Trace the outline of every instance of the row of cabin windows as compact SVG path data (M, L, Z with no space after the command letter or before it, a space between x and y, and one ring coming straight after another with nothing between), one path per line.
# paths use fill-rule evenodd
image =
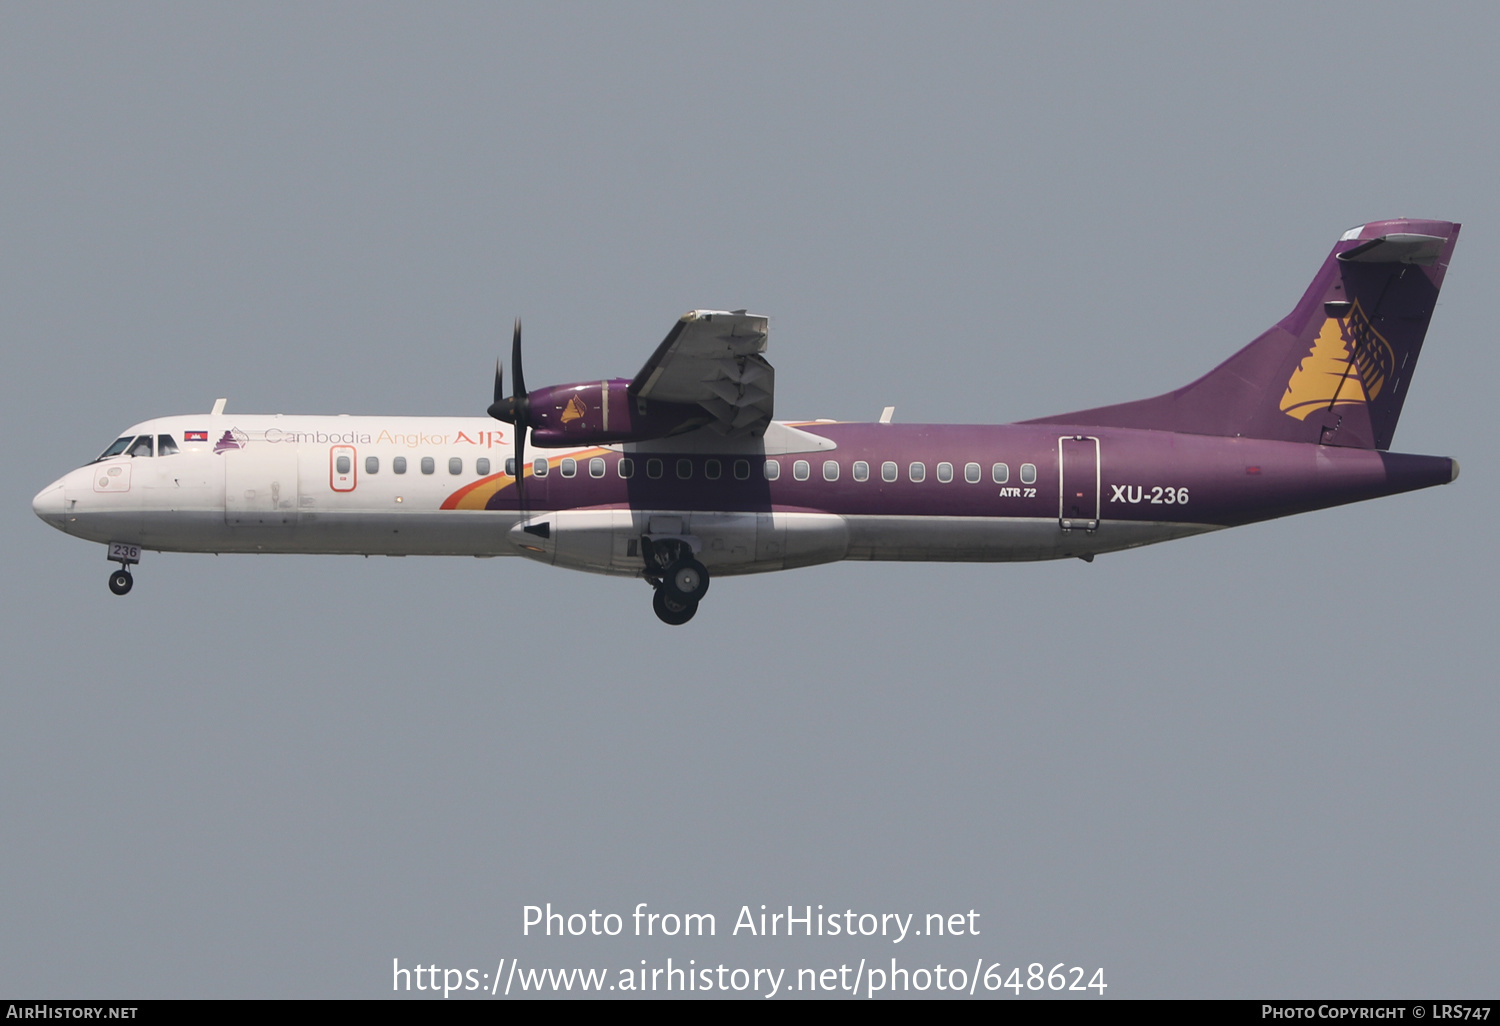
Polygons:
M725 463L717 459L706 459L702 467L703 478L718 481L725 473ZM646 477L655 481L665 476L667 460L649 457L645 462ZM695 462L688 457L675 460L675 475L678 480L691 480L695 473ZM733 460L729 468L734 480L747 481L752 473L750 460ZM993 463L990 469L990 478L994 484L1007 484L1010 478L1010 469L1007 463ZM822 462L821 473L825 481L834 482L840 479L842 465L837 461L830 460ZM851 469L853 480L863 483L871 478L871 465L865 461L855 461ZM983 479L983 469L979 463L964 464L963 475L966 483L977 484ZM887 460L880 468L882 482L893 483L900 478L899 464ZM951 483L955 478L955 464L943 462L936 465L936 479L942 483ZM623 479L634 478L636 467L634 458L624 457L617 462L617 475ZM908 481L923 482L927 475L927 464L913 461L907 468ZM793 464L793 478L798 481L807 481L811 475L810 461L796 460ZM770 459L763 463L763 476L769 480L779 480L781 469L780 460ZM1035 464L1025 463L1020 468L1021 484L1034 485L1038 476ZM605 460L596 457L588 460L589 476L602 479L606 472ZM563 477L571 478L577 475L577 460L565 458L560 461L559 470ZM546 477L549 471L548 460L536 459L532 467L533 477ZM514 459L506 459L506 474L515 475Z
M990 478L994 484L1007 484L1010 478L1009 464L996 462L990 467ZM900 479L900 468L896 462L886 461L881 464L880 474L882 482L893 483ZM984 477L981 464L970 462L964 465L963 477L968 484L979 484ZM924 482L927 476L927 464L920 462L913 462L907 465L907 479L915 483ZM842 469L838 461L829 460L822 463L821 473L824 480L830 482L838 481ZM941 483L951 483L955 478L955 466L947 461L936 464L936 479ZM855 461L851 469L853 479L858 482L868 481L871 471L870 464L864 461ZM811 475L810 461L796 460L793 464L793 478L798 481L807 481ZM1020 468L1020 482L1025 485L1034 485L1037 477L1036 465L1024 462ZM780 475L779 461L767 460L765 469L766 477L774 481Z
M559 471L564 478L574 478L577 474L579 461L572 458L563 458L559 464ZM606 472L605 460L596 457L587 461L589 476L602 479ZM448 474L457 476L464 473L464 460L460 457L449 457L447 464ZM492 467L490 458L482 457L475 460L474 469L479 476L488 476L491 472ZM536 459L532 465L533 477L546 477L550 471L547 459ZM422 457L419 464L421 473L429 476L437 471L434 457ZM407 457L394 457L391 462L392 472L399 475L407 473L408 465ZM365 473L371 475L380 473L380 457L368 456L365 460ZM350 468L349 457L340 455L336 460L336 470L340 473L348 473ZM506 473L514 477L515 463L514 458L506 460Z
M379 474L381 467L380 456L366 456L364 463L364 472L368 475ZM402 455L391 459L391 471L399 476L408 472L408 459ZM464 460L457 456L448 458L447 469L449 474L456 476L464 473ZM420 473L430 476L436 472L436 460L432 457L422 457L419 462ZM491 473L491 460L485 456L475 460L474 469L479 476L485 476ZM350 471L350 458L346 456L338 456L335 462L335 468L338 473L345 474Z
M133 457L167 456L179 452L175 439L167 435L151 436L119 438L99 459L124 453ZM703 476L709 480L719 480L724 474L723 463L717 459L706 459L703 466ZM674 468L678 480L690 480L694 475L694 460L679 457ZM840 462L831 460L822 462L821 473L824 481L837 482L841 473ZM652 481L664 477L665 461L659 458L647 458L646 474ZM559 461L558 469L562 477L570 479L577 475L579 460L566 456ZM1007 463L993 463L990 475L994 484L1008 484L1010 471ZM606 461L595 456L586 461L589 477L597 479L606 476ZM893 483L899 479L899 464L886 460L880 468L882 482ZM963 467L964 480L971 484L978 484L983 477L981 464L970 462ZM951 483L955 476L955 466L948 461L936 465L936 479L942 483ZM732 475L742 482L750 477L751 467L749 460L739 459L732 462ZM793 464L793 478L798 481L807 481L812 473L809 460L796 460ZM856 482L868 481L872 467L865 461L854 461L851 475ZM911 482L923 482L928 468L923 462L911 462L906 471ZM1035 464L1025 463L1020 466L1020 480L1023 485L1034 485L1037 476ZM624 456L617 464L618 477L628 479L634 476L634 459ZM780 478L780 462L771 458L763 464L763 474L768 481ZM532 461L533 477L544 478L550 473L550 463L545 457ZM447 469L450 475L458 476L464 473L464 459L456 456L448 458ZM400 476L408 471L408 460L403 455L391 459L391 471ZM366 456L364 463L365 474L379 474L381 461L379 456ZM474 470L481 477L491 473L491 459L482 457L475 460ZM436 473L436 460L430 456L419 459L421 474L430 475ZM346 475L351 469L351 458L345 454L335 458L336 472ZM512 458L505 461L506 474L515 475L515 462Z
M724 474L724 463L717 459L707 459L703 465L703 476L708 480L719 480ZM676 479L689 480L694 476L695 462L687 457L675 460ZM1010 469L1007 463L993 463L990 469L991 482L1005 485L1010 480ZM665 475L665 460L649 457L646 461L646 476L654 481ZM563 478L577 477L580 461L567 456L559 461L558 470ZM977 462L964 464L963 477L968 484L977 484L983 479L983 468ZM834 482L840 479L841 467L839 461L829 460L822 463L821 474L825 481ZM887 461L881 464L880 474L882 482L893 483L901 477L898 463ZM855 482L869 481L872 467L867 461L855 461L850 469ZM941 483L951 483L955 478L955 466L947 461L936 464L936 479ZM587 460L587 472L591 478L603 478L606 473L606 460L595 456ZM748 480L752 471L749 460L733 460L731 471L735 480ZM912 462L907 467L908 481L922 483L927 475L926 463ZM793 479L806 482L811 477L811 465L806 459L793 462ZM635 460L624 456L617 464L617 475L623 479L633 478L635 471ZM1020 482L1025 485L1035 484L1037 473L1035 464L1025 463L1020 466ZM780 461L771 459L764 462L763 475L768 481L780 478ZM550 462L543 457L532 462L532 477L545 478L550 472ZM380 456L367 456L364 467L365 474L374 475L380 472ZM462 475L464 459L455 456L448 459L447 469L450 475ZM475 461L474 471L482 477L491 473L491 459L482 457ZM391 460L392 472L399 475L408 472L408 458L399 456ZM422 474L431 475L437 470L434 457L421 457L419 466ZM336 457L336 471L341 474L348 474L352 466L349 456ZM505 470L509 476L515 476L515 460L506 459Z
M577 476L580 461L570 457L559 460L558 470L565 479ZM596 457L586 461L588 475L594 478L603 478L606 472L606 464L604 459ZM532 462L532 472L535 477L547 477L550 470L549 460L540 457ZM381 466L380 456L366 456L363 469L367 475L379 474ZM464 459L456 456L448 458L447 469L450 475L458 476L464 473ZM475 459L474 470L480 476L490 475L492 468L491 461L487 456ZM408 459L399 455L391 460L391 471L397 475L405 474L408 469ZM420 472L426 476L436 473L436 460L432 457L422 457L419 462ZM337 456L335 463L336 472L343 474L348 473L351 465L349 456ZM515 472L515 462L512 458L505 461L506 473L512 477Z

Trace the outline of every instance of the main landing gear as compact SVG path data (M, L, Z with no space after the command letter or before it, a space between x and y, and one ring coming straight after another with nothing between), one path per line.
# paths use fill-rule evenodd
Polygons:
M676 539L654 540L642 537L642 550L647 564L643 575L654 587L653 609L660 620L670 625L686 624L696 614L699 602L709 589L710 578L707 569L693 555L687 543Z
M657 586L653 599L653 608L659 619L670 625L681 625L689 621L695 614L697 610L697 602L688 602L684 603L668 597L661 586Z

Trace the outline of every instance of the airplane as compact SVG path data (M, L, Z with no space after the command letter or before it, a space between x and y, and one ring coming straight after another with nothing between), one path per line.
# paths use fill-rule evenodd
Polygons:
M1341 235L1293 312L1207 375L1157 397L1003 425L898 424L888 406L877 423L773 420L774 370L766 359L767 318L742 311L693 310L678 320L636 376L526 389L518 319L512 338L512 395L497 361L489 418L231 415L220 398L208 414L166 417L133 424L96 458L43 489L32 502L38 517L67 534L105 544L113 593L128 594L143 550L189 552L521 556L569 569L642 578L652 586L654 612L667 625L691 621L712 579L848 560L1012 561L1094 557L1101 554L1451 482L1460 468L1451 458L1391 453L1389 448L1460 227L1451 222L1403 219L1363 224Z

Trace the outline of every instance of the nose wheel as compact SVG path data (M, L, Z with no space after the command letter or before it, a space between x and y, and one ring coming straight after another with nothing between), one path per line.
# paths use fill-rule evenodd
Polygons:
M109 561L118 564L118 568L110 573L108 584L110 591L117 596L122 596L131 591L133 584L133 577L129 569L131 565L140 563L141 551L139 545L132 543L112 542L107 545L107 557Z
M133 586L133 575L127 570L122 568L111 573L108 582L109 589L114 594L120 596L127 594Z

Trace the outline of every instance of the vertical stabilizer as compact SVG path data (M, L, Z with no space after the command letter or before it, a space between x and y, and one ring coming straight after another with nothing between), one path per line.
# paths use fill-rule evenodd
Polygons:
M1287 317L1207 375L1175 391L1154 398L1030 421L1042 423L1128 427L1385 449L1390 445L1460 227L1445 221L1395 220L1369 223L1347 231L1335 245L1300 302Z

